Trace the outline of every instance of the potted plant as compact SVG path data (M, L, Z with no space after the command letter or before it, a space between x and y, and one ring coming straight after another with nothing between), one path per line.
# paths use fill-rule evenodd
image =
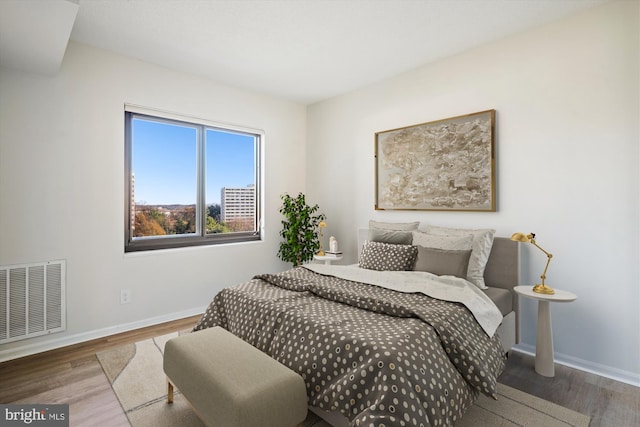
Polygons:
M319 208L317 204L313 206L309 206L306 202L304 194L300 193L294 198L286 193L281 196L283 204L279 211L285 218L282 222L283 229L279 232L283 240L280 244L278 254L279 258L286 262L291 262L294 267L299 266L303 263L311 260L316 252L320 247L320 243L318 235L316 231L319 223L326 218L324 214L316 214Z

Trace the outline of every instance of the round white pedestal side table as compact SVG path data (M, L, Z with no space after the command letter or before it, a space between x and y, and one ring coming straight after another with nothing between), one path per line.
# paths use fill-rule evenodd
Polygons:
M533 292L533 286L515 286L514 291L521 296L538 300L537 330L536 341L535 370L538 374L547 377L551 377L555 376L553 341L550 306L550 302L571 302L577 299L577 296L571 292L554 289L556 294L550 295Z

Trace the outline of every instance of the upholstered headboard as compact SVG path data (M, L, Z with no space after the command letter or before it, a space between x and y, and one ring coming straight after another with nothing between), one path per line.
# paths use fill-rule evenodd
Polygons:
M495 237L493 243L492 250L485 268L484 278L488 286L504 288L505 289L512 289L520 284L520 244L505 237Z

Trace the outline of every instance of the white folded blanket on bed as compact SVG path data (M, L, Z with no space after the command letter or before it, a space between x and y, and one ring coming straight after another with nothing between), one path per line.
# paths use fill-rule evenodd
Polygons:
M497 307L486 294L474 285L464 279L451 276L438 276L427 272L415 271L380 271L364 269L356 265L340 265L306 264L304 267L319 274L338 277L342 279L379 286L388 289L405 293L421 293L430 297L442 300L461 303L469 309L488 336L492 337L498 327L502 323L503 316Z

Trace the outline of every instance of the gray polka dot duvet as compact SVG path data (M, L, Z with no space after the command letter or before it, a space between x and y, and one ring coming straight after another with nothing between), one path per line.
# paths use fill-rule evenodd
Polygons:
M339 411L355 426L428 426L451 425L460 418L480 392L496 398L496 378L503 369L505 359L498 336L488 337L468 310L461 304L437 300L421 294L402 293L379 287L318 274L304 268L294 268L283 273L260 275L245 283L222 290L213 300L193 330L198 330L219 325L266 353L301 375L305 381L310 405L328 411Z

